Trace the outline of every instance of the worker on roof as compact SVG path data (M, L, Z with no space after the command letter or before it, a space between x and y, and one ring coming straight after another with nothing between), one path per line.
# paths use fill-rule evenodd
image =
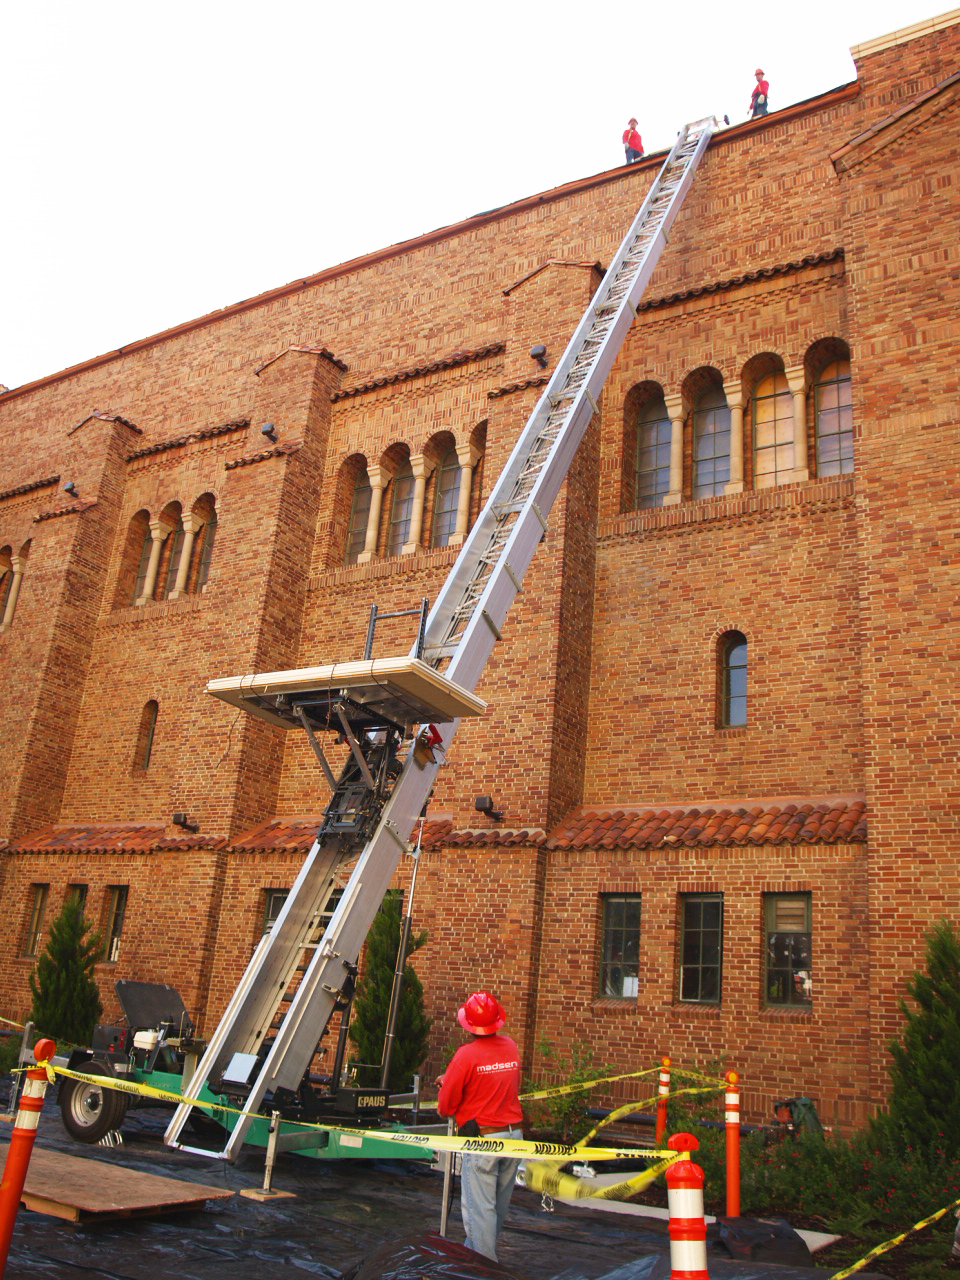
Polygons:
M622 136L622 141L624 146L627 165L639 160L643 154L642 140L636 128L638 122L636 118L631 118Z
M752 91L750 109L752 118L766 116L768 112L768 82L764 77L764 70L759 68L755 72L757 84Z
M457 1013L458 1022L473 1038L456 1051L445 1072L435 1080L439 1088L438 1111L441 1116L456 1116L458 1135L522 1140L522 1110L519 1102L520 1068L517 1045L510 1037L498 1034L507 1019L504 1009L489 992L479 991L472 994ZM461 1168L461 1212L468 1248L497 1261L496 1245L509 1205L521 1160L487 1153L463 1153Z

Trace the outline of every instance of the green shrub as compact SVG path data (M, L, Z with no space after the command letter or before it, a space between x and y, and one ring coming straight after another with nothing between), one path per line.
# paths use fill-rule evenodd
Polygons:
M379 1065L382 1060L394 976L401 938L401 914L400 894L387 893L368 934L365 966L362 980L358 982L349 1036L357 1048L357 1063ZM422 983L409 961L405 964L403 987L398 1012L387 1088L393 1093L409 1090L414 1075L426 1056L431 1020L425 1015ZM424 931L409 939L408 956L425 944L428 935ZM376 1084L381 1077L376 1071Z
M926 973L916 971L906 986L914 1008L901 998L900 1008L906 1023L900 1037L888 1045L893 1062L889 1067L891 1087L888 1113L877 1116L871 1127L875 1143L903 1154L911 1149L931 1151L940 1143L955 1151L960 1151L960 1039L960 944L948 920L941 920L926 935Z
M87 1046L103 1008L93 970L100 956L102 941L98 933L90 933L91 926L85 921L80 902L71 896L51 926L48 941L29 980L34 1002L29 1017L34 1023L38 1037L47 1036L54 1040L60 1052L72 1045Z

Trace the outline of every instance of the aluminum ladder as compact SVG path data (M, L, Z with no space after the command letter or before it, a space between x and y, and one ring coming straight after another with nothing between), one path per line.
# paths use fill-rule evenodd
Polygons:
M423 658L467 691L475 688L546 527L548 515L594 412L601 390L634 319L639 302L667 242L669 231L718 123L713 116L684 126L543 392L429 613L423 639ZM432 789L441 762L417 763L411 744L399 776L258 1071L243 1107L247 1113L259 1112L267 1096L279 1088L296 1091L345 988L349 987L360 950ZM261 940L191 1080L190 1094L221 1072L235 1053L253 1054L260 1047L346 858L357 855L355 846L328 841L323 848L315 841L272 931ZM239 1153L254 1117L243 1115L220 1153L188 1147L179 1139L192 1107L186 1102L178 1107L164 1137L167 1144L232 1161ZM459 721L440 724L441 754L448 749Z

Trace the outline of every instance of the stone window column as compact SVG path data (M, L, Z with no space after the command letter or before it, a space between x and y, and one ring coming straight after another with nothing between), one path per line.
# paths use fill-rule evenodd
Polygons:
M184 535L174 588L170 592L167 598L172 599L178 598L186 594L187 584L196 534L204 527L204 520L197 514L191 513L182 517Z
M789 478L792 481L805 481L809 479L806 421L806 380L803 365L783 370L793 399L793 424L794 468Z
M469 520L473 470L480 459L480 452L473 446L468 443L455 446L460 467L460 478L455 532L448 541L448 547L457 547L462 545L466 536Z
M684 418L681 394L664 395L664 402L671 425L670 458L669 488L663 499L663 506L678 505L682 500L683 466L683 430Z
M26 564L26 556L15 555L11 557L12 580L6 604L0 626L0 631L8 630L12 624L23 575Z
M730 413L730 478L724 489L724 494L738 494L743 492L743 450L744 440L743 417L743 397L742 388L739 382L732 384L724 383L724 391Z
M152 544L142 595L134 602L138 607L152 600L156 585L157 575L163 545L173 526L168 522L158 518L149 522Z
M357 557L357 564L368 564L375 559L379 531L383 494L391 475L382 465L369 465L367 470L371 488L371 500L368 515L364 549Z
M412 507L409 540L401 548L401 555L413 554L423 549L420 544L423 525L424 503L426 483L436 464L424 455L410 455L410 463L414 478L414 494Z

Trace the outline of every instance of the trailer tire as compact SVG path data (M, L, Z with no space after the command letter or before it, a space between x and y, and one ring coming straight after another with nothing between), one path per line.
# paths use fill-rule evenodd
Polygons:
M66 1078L61 1085L59 1103L63 1124L70 1136L78 1142L92 1144L99 1142L109 1132L120 1129L127 1110L127 1096L116 1090ZM79 1069L87 1075L109 1077L115 1074L107 1064L94 1060L79 1065Z

